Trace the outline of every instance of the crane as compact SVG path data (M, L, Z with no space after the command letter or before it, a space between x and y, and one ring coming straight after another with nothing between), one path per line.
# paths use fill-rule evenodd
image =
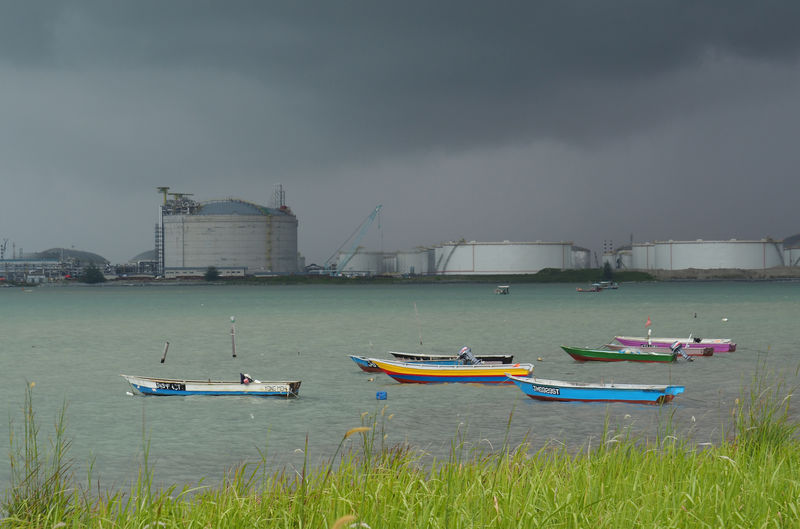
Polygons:
M359 247L359 243L383 206L379 204L375 208L357 228L357 234L354 239L352 234L326 261L324 267L325 271L331 275L341 272L346 266L356 253ZM339 252L351 238L353 241L348 251L338 265L336 271L333 270L333 263Z

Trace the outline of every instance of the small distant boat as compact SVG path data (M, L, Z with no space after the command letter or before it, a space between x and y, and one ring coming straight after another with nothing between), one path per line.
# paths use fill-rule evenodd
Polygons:
M648 362L658 362L665 363L677 361L677 352L670 351L667 353L646 351L632 347L624 348L619 350L595 349L572 347L561 345L562 349L568 354L578 361L599 361L608 362L625 361Z
M510 286L508 285L501 285L497 287L496 287L494 291L495 294L507 295L510 294Z
M688 356L704 356L708 357L713 356L715 350L711 347L704 347L702 348L693 348L686 350L684 347L684 350ZM663 347L644 344L635 347L642 351L651 352L668 353L672 351L671 347ZM620 350L632 347L616 343L603 344L603 348L611 350Z
M592 383L570 382L509 375L509 379L521 389L525 394L534 399L553 401L615 402L659 405L669 402L677 395L684 392L685 386L602 383Z
M607 289L614 290L618 289L617 283L610 281L599 281L592 284L590 288L584 288L580 287L576 288L576 292L599 292Z
M198 395L221 396L252 396L267 397L271 396L288 397L297 397L301 381L278 381L262 382L251 378L245 374L241 374L239 382L234 381L190 380L121 375L130 385L136 393L147 396L181 396Z
M390 351L390 354L399 360L411 362L411 361L418 362L446 364L454 365L459 363L457 354L447 355L449 354L428 354L418 353L396 352ZM512 354L479 354L473 356L484 363L499 364L512 364L514 355Z
M363 371L368 372L381 372L381 369L373 363L367 357L355 355L348 355Z
M676 342L680 342L687 352L693 349L702 349L708 347L712 347L715 353L728 352L735 352L736 348L736 344L731 339L723 338L713 338L705 339L690 336L687 338L653 338L643 337L615 336L613 339L623 345L637 347L646 345L651 346L664 347L668 348Z
M529 363L508 364L490 364L448 365L425 364L368 358L389 376L401 383L470 383L493 384L512 384L507 375L530 375L533 370L533 365Z

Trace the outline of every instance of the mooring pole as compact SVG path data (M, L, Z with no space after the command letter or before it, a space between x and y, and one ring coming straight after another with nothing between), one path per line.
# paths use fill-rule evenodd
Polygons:
M237 357L236 353L235 332L235 317L231 315L230 319L232 323L231 329L232 349L232 355L235 359Z
M165 343L164 349L160 362L161 363L163 364L165 361L166 356L168 351L169 346L169 342L167 340Z

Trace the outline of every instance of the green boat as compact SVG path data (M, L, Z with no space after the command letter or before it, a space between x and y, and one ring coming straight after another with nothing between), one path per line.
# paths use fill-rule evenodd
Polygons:
M677 357L677 352L659 352L642 350L634 347L626 347L619 350L597 349L593 349L563 346L562 344L561 348L576 360L581 362L588 361L614 362L619 361L650 362L675 362Z

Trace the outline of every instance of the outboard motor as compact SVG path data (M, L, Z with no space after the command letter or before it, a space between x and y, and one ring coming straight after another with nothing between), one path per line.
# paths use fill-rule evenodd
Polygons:
M688 361L694 361L684 350L682 344L678 341L674 341L670 347L673 353L679 354Z
M482 363L481 360L477 359L473 354L470 347L465 346L459 351L458 358L462 364L467 365L477 365Z

